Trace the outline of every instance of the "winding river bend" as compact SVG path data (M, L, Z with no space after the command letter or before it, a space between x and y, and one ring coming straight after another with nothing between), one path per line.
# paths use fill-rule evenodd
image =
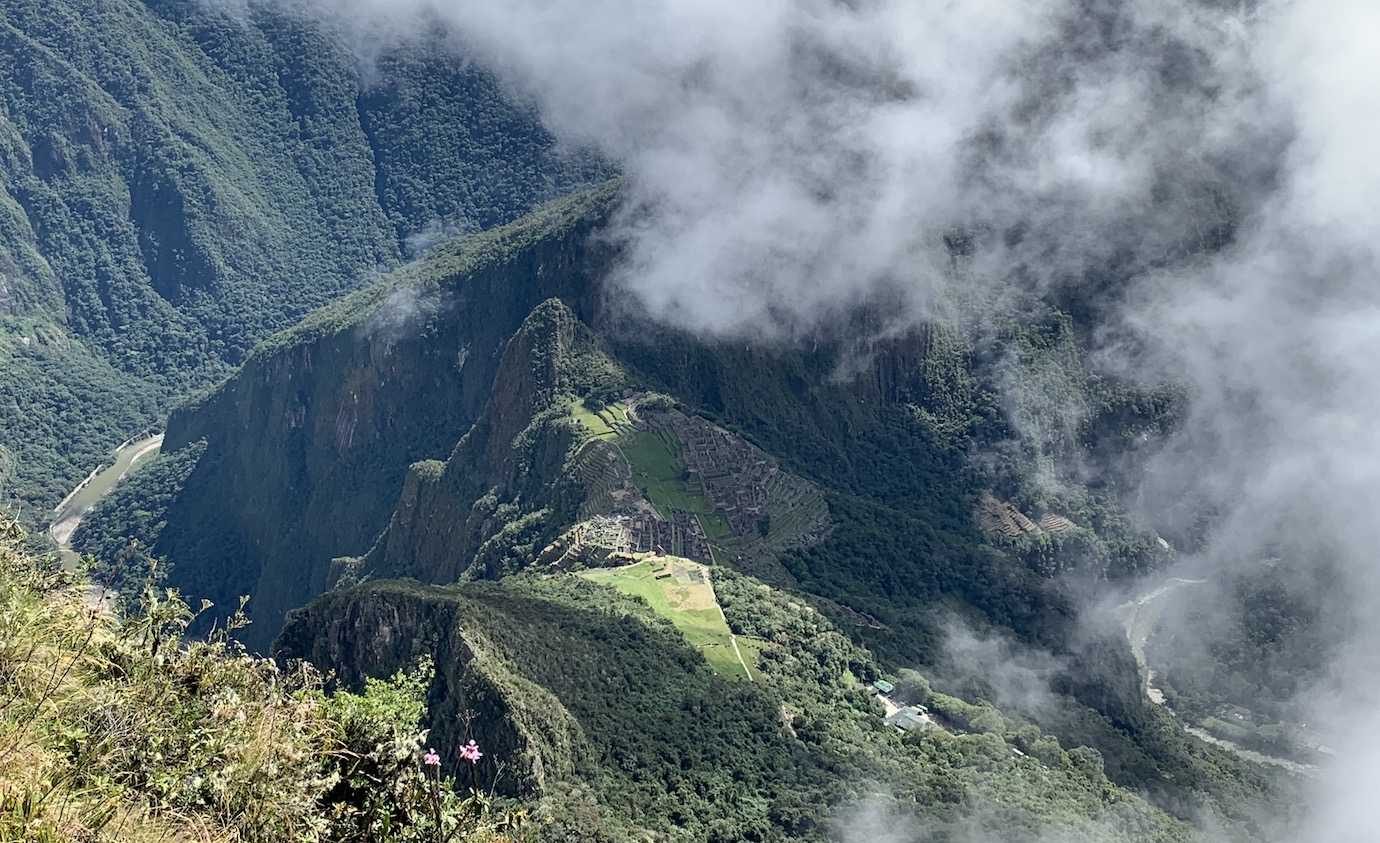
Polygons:
M80 558L70 545L71 537L89 510L139 466L157 456L161 449L164 437L159 434L128 441L114 452L114 462L109 466L95 471L80 484L54 509L49 534L58 545L64 564L70 567Z
M1141 670L1143 690L1150 701L1172 713L1173 709L1166 705L1164 692L1155 685L1155 674L1148 664L1145 654L1147 642L1154 630L1168 602L1166 598L1181 589L1205 584L1207 580L1172 577L1149 591L1119 606L1116 611L1121 615L1133 654ZM1249 761L1277 766L1305 775L1315 775L1318 769L1315 765L1306 764L1256 751L1219 737L1181 720L1187 732L1203 741L1226 749Z

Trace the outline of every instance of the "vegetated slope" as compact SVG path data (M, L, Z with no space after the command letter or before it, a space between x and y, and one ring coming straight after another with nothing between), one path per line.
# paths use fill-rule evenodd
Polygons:
M701 655L718 676L751 681L756 663L755 650L747 640L739 647L714 594L710 571L698 563L672 556L653 556L643 561L610 569L592 569L581 573L582 577L644 600L656 614L669 620Z
M598 260L586 237L615 189L609 186L550 204L522 221L447 245L423 261L356 293L260 347L236 376L217 391L177 411L169 421L165 450L171 455L203 439L207 447L166 516L167 525L153 551L173 561L175 584L230 607L240 594L253 594L251 641L264 648L277 632L283 615L328 587L332 558L365 553L387 523L410 463L446 455L477 419L490 396L506 343L537 304L554 295L585 301L595 294L585 275Z
M221 635L209 641L183 641L182 631L194 612L175 595L148 588L130 616L93 610L91 585L22 550L23 532L7 518L0 525L0 715L0 839L57 843L63 841L314 841L442 839L447 834L496 843L518 837L495 831L519 818L505 806L458 795L432 773L424 775L420 721L430 672L400 673L391 680L361 683L361 694L323 692L319 675L308 668L286 672L268 660L248 656Z
M667 839L731 841L838 838L865 811L879 812L923 839L1033 841L1052 833L1070 841L1194 839L1189 829L1108 782L1091 750L1064 751L1056 740L999 712L937 695L934 701L968 724L905 736L882 722L882 708L857 681L877 676L876 664L816 612L757 583L720 570L727 585L730 624L749 617L763 639L759 682L750 683L719 678L671 625L644 603L572 576L514 576L499 582L428 588L414 583L378 582L331 593L294 615L276 648L281 657L304 657L338 672L347 685L397 670L421 655L435 653L443 666L429 692L436 744L455 747L458 724L468 724L490 750L479 775L496 775L511 792L543 794L557 820L550 833L560 839L626 840L649 834Z
M151 561L143 551L155 546L165 525L166 512L205 450L204 442L198 442L164 458L158 458L114 487L82 521L70 539L72 546L80 548L83 554L115 563L107 570L106 585L125 593L132 587L136 593L149 571Z
M1163 559L1157 541L1120 519L1112 490L1068 480L1060 490L1032 481L1022 467L1058 448L1087 454L1099 438L1161 424L1165 402L1083 377L1031 378L1089 406L1086 426L1023 441L997 406L998 365L1022 374L1077 364L1077 342L1057 311L1006 332L1015 354L965 347L965 326L934 326L870 350L874 364L850 380L837 375L856 350L827 337L818 350L711 342L647 324L604 302L602 275L608 259L592 237L615 197L613 185L555 203L518 223L444 246L431 257L327 309L261 347L235 377L170 420L166 458L204 441L205 450L166 510L139 520L163 526L152 551L172 561L172 582L227 607L250 594L252 645L266 648L285 613L335 584L390 576L443 582L503 576L544 559L557 536L591 514L590 501L611 499L600 467L643 456L623 454L589 429L587 407L654 400L682 414L707 413L825 496L829 526L805 542L775 548L773 565L751 564L813 604L890 666L935 663L941 654L943 618L951 612L1058 653L1063 668L1050 678L1063 706L1040 713L1062 737L1101 749L1111 780L1148 791L1180 816L1195 816L1206 802L1240 819L1267 785L1266 779L1196 745L1145 701L1125 638L1115 628L1091 634L1077 623L1062 578L1126 577ZM974 513L992 489L1038 516L1051 513L1084 527L1012 543L987 538ZM968 453L1007 442L1003 463L973 466ZM1052 415L1049 403L1033 402L1021 412ZM89 547L120 545L92 531Z
M603 353L594 335L563 302L553 297L537 306L507 343L487 405L442 466L426 462L413 466L388 524L368 554L358 564L357 576L409 576L442 583L474 575L493 577L525 567L561 528L571 523L585 497L578 477L571 469L582 439L578 426L567 414L570 393L622 382L623 376L616 364Z
M509 105L488 75L449 52L419 45L362 63L338 37L303 19L256 4L233 15L220 4L132 0L93 4L60 0L2 0L0 9L0 207L0 438L19 454L18 495L35 506L51 505L125 437L156 421L171 400L208 383L242 361L257 341L404 259L432 230L470 230L502 224L586 178L596 167L560 159L529 111Z

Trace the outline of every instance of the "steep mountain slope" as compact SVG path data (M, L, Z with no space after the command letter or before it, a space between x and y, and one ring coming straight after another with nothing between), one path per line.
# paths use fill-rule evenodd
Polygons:
M332 593L293 617L277 646L281 658L304 657L334 670L350 686L434 654L443 664L429 691L434 741L446 755L472 735L488 750L475 775L510 792L541 795L556 818L547 832L555 839L779 840L840 838L873 813L917 839L1031 841L1193 840L1190 829L1108 782L1095 754L1083 748L1066 752L1057 741L990 708L935 694L931 704L956 718L944 727L905 736L883 722L881 706L855 677L876 677L876 665L816 612L751 580L718 570L730 622L740 631L749 617L763 640L756 683L719 678L648 605L569 575L513 578L444 588L386 581Z
M0 438L20 454L19 494L34 505L50 505L120 440L154 422L171 401L239 364L260 337L282 328L424 246L431 230L474 230L502 223L585 178L583 165L560 159L530 113L508 104L490 77L450 53L418 45L363 66L341 38L304 19L260 8L233 14L202 3L126 0L97 4L4 0L0 8L0 159L0 353L6 361L0 381ZM94 422L76 423L66 409L78 400Z
M414 465L387 528L358 572L367 576L409 576L432 582L451 582L474 568L492 577L515 569L529 562L558 528L572 521L583 495L574 477L564 471L581 436L567 414L563 397L592 384L579 382L581 373L615 370L615 366L600 354L593 337L566 305L553 298L537 306L507 343L487 406L438 473L431 462Z
M468 568L483 543L528 518L543 538L571 524L582 497L559 500L552 482L577 466L561 463L572 441L544 443L558 403L584 395L612 400L633 386L659 386L728 421L826 490L836 525L826 538L769 563L780 582L798 582L853 614L858 631L893 653L919 662L931 654L932 602L953 595L1033 638L1060 639L1061 598L1035 573L985 545L970 516L977 482L966 474L961 440L942 441L901 402L882 401L872 380L838 383L829 352L802 357L789 351L708 345L600 308L600 258L589 237L613 197L611 187L561 201L512 226L468 238L314 316L258 350L233 380L172 416L165 448L170 454L205 438L208 447L170 511L154 551L181 566L175 581L228 607L240 593L253 595L254 643L266 647L284 613L327 587L332 558L365 555L392 517L395 524L370 556L371 568L445 582ZM524 321L569 320L539 303L553 297L597 333L602 351L555 362L542 356L569 350L558 341L549 354L535 324L505 364L501 352ZM451 467L420 465L403 488L408 464L449 455ZM542 466L530 466L521 449L547 447ZM532 514L554 504L559 517L530 520ZM554 366L546 381L531 367ZM475 505L483 498L488 513L476 519ZM389 516L402 491L403 508ZM520 498L519 510L499 510ZM492 576L506 566L485 565Z
M992 395L994 361L1020 374L1076 360L1076 342L1059 315L1009 331L1018 354L985 355L964 344L963 326L937 326L871 349L873 364L840 378L840 362L856 351L826 339L814 350L707 341L647 324L603 300L604 269L611 257L597 232L616 196L616 184L563 199L509 226L455 241L260 346L237 375L172 417L164 468L147 469L163 486L138 493L170 504L144 515L132 488L116 494L81 541L123 567L115 512L136 512L142 540L172 563L170 583L232 609L239 594L250 595L249 644L266 649L288 612L334 586L384 578L413 578L436 583L500 577L522 569L561 570L656 550L734 566L795 594L890 667L940 664L953 617L1037 645L1055 655L1046 682L1057 706L1008 702L1071 745L1095 746L1113 783L1143 790L1180 818L1211 811L1245 824L1270 782L1225 754L1196 745L1143 695L1134 660L1119 629L1084 626L1075 618L1069 584L1133 573L1160 560L1154 537L1128 526L1108 499L1115 491L1068 480L1063 492L1025 483L1019 469L1052 447L1090 452L1098 437L1155 425L1164 405L1133 391L1069 376L1073 398L1102 406L1085 429L1010 446L1007 466L971 463L969 452L1015 436ZM303 642L340 623L329 615L350 605L333 596L292 625L292 652L327 657ZM982 528L996 493L1018 532L1014 538ZM950 680L971 697L999 697L999 681L972 675ZM345 670L373 671L367 652L350 649L327 659ZM362 622L333 636L333 647L370 647ZM401 648L421 633L387 634Z
M534 307L551 296L588 300L595 292L585 276L597 259L587 237L613 192L611 186L555 203L522 221L443 247L427 260L372 285L259 348L236 377L208 396L171 416L165 448L171 454L205 439L207 448L167 516L169 524L154 549L180 565L176 582L227 607L240 594L254 594L255 644L267 647L286 613L327 588L331 559L366 552L387 521L409 463L445 455L471 426L489 399L505 344Z

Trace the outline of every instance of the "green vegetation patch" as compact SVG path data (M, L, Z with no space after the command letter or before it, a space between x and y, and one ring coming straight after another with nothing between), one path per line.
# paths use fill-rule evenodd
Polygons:
M620 404L610 405L599 410L592 409L585 399L571 399L570 416L580 424L589 435L602 438L615 437L630 428L625 405Z
M663 433L639 430L619 439L618 444L631 465L634 482L664 517L669 517L672 510L680 510L700 516L707 533L717 529L709 523L716 519L721 520L703 494L695 490L688 481L685 465L678 456L677 444ZM721 527L726 533L727 524Z
M0 719L0 840L148 843L171 840L327 843L368 840L384 843L452 839L502 843L518 840L515 824L523 818L490 799L468 795L449 769L434 772L425 767L421 718L432 673L429 661L387 679L369 679L359 693L327 691L322 675L307 666L286 672L272 661L248 656L222 631L201 641L183 637L196 612L175 594L146 586L136 612L91 611L91 584L23 551L24 533L10 520L0 520L0 672L5 677Z
M741 679L756 662L757 650L738 643L747 665L740 661L734 647L734 640L717 602L707 569L702 565L673 557L656 557L633 565L614 569L601 569L583 572L582 577L644 600L655 613L669 620L703 656L717 675Z
M632 428L632 423L628 414L628 406L624 401L605 406L599 413L600 417L606 420L607 424L614 429L621 432L629 432Z

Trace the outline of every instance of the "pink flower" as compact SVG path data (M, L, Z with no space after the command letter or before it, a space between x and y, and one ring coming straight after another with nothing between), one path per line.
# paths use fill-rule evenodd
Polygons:
M477 764L483 754L475 741L471 740L468 744L461 748L459 753L461 758L469 761L473 764Z
M429 748L423 759L424 765L429 766L439 767L440 763L440 758L434 748Z

